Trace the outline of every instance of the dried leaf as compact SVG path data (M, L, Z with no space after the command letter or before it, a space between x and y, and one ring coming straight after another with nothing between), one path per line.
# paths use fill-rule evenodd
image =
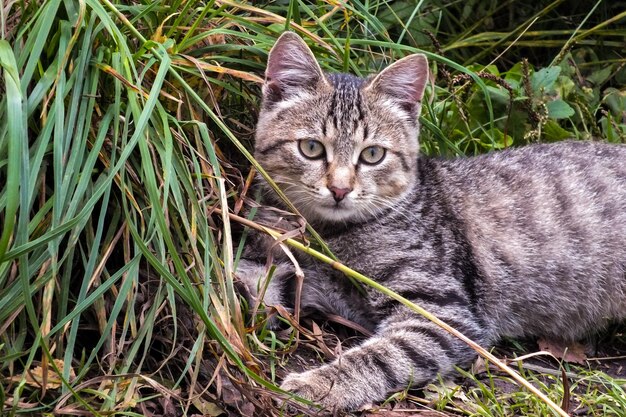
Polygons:
M484 358L480 356L478 356L472 366L472 373L476 375L483 373L487 370L486 363Z
M242 395L240 391L236 388L228 377L221 378L222 385L221 388L221 400L226 404L235 407L245 402L245 399Z
M202 416L206 416L215 417L225 413L223 409L222 409L213 402L207 401L202 398L195 397L192 400L193 405L198 409Z
M550 353L557 358L565 360L567 362L582 364L586 364L587 357L585 353L585 346L579 343L574 342L570 343L559 341L543 339L539 339L538 342L539 349Z
M255 413L255 406L251 402L247 402L240 406L239 411L241 412L241 416L244 417L254 417Z
M43 375L44 369L40 366L33 368L25 373L25 379L27 384L36 387L43 387ZM45 389L59 389L62 383L60 376L51 366L47 370L47 381ZM64 370L64 362L60 359L54 359L55 366L56 366L62 374ZM75 371L70 367L70 381L75 378ZM12 379L21 380L21 376L17 376Z

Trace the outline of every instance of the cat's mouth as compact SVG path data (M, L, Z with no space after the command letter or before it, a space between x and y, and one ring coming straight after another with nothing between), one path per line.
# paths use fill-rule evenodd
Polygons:
M319 204L316 209L319 216L328 220L335 221L344 221L349 219L353 217L355 209L354 202L348 199L345 199L337 202L335 201L324 201Z
M340 201L334 201L334 200L322 202L321 206L325 208L336 210L345 210L350 209L351 206L353 206L353 202L349 199L344 199Z

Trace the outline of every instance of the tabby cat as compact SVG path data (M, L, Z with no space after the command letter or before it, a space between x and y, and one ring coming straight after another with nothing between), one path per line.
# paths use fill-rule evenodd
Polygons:
M418 154L418 117L429 72L425 56L416 53L399 60L367 80L346 74L324 74L306 44L294 33L284 33L270 52L256 137L255 157L343 262L420 305L482 345L491 345L503 336L538 336L571 341L626 315L626 146L577 141L510 149L476 157L447 160L427 158ZM470 347L395 301L369 288L364 296L329 266L302 259L305 276L301 301L303 309L341 315L372 330L374 335L359 346L349 349L332 363L301 373L290 373L282 383L282 388L332 409L354 409L408 386L419 387L454 370L455 365L466 366L477 356ZM293 304L293 265L280 259L265 298L266 304ZM257 279L265 276L264 254L242 261L237 272L256 295Z

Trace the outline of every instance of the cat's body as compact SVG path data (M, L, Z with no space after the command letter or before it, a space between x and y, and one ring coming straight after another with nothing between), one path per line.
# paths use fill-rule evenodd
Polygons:
M447 160L420 158L417 154L417 116L427 73L423 57L415 55L399 61L376 77L365 81L349 76L324 76L303 43L293 34L282 36L269 58L264 105L257 136L257 158L318 230L341 261L422 306L479 343L489 346L503 336L538 336L573 340L626 315L626 146L576 142L533 146L476 157ZM283 388L332 408L355 408L412 384L417 387L453 370L454 365L467 365L476 355L468 346L402 305L369 288L365 297L328 266L303 261L305 277L302 299L303 308L343 315L373 330L375 335L359 346L348 350L334 363L285 378ZM267 303L289 301L292 270L288 263L279 263ZM241 274L258 278L262 268L244 261Z
M534 335L573 340L595 329L607 318L626 317L626 149L601 143L581 142L565 142L554 145L537 145L475 157L448 161L423 158L419 160L419 182L413 193L395 207L381 213L376 220L342 226L334 225L331 231L320 228L323 237L336 256L349 266L425 306L430 304L467 305L473 313L462 320L475 316L481 327L493 336L513 336ZM370 314L384 318L396 304L374 290L370 290Z

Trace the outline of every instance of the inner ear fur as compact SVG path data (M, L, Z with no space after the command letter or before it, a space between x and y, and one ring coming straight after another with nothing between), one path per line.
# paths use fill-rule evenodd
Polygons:
M270 51L265 74L266 79L263 90L265 100L272 102L283 100L297 94L318 88L320 84L329 84L311 50L299 36L292 32L283 32Z
M429 76L429 70L427 58L422 54L412 54L401 59L390 65L374 77L367 85L366 90L372 91L386 95L400 102L401 106L417 106L421 103Z

